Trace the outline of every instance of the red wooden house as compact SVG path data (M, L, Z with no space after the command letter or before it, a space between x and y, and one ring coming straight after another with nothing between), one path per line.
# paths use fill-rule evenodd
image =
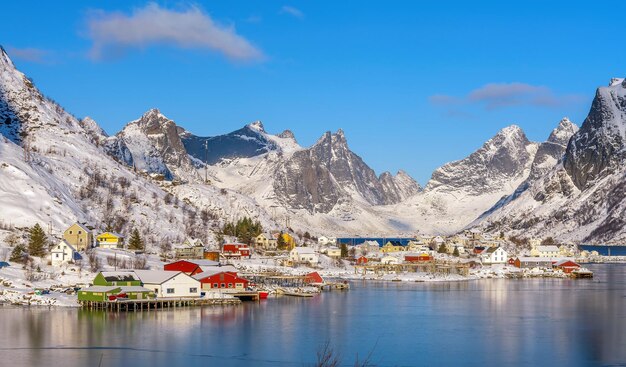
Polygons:
M356 258L355 263L358 265L363 265L368 263L368 261L367 257L363 256L358 256L360 257Z
M234 257L238 258L245 257L250 257L250 250L248 245L240 243L230 243L228 244L224 244L222 250L222 254L226 257Z
M554 268L562 270L564 273L568 274L572 272L573 270L578 269L581 267L579 264L571 260L564 259L564 260L559 261L554 264Z
M249 284L249 280L239 277L235 272L218 272L214 270L203 272L193 276L196 280L200 281L202 289L227 289L242 290L247 288Z

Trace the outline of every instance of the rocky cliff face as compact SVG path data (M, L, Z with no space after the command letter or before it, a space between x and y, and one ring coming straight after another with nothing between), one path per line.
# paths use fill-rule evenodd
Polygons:
M624 161L626 157L626 79L620 78L614 78L607 87L598 88L589 113L580 130L569 143L564 160L565 169L579 189L584 189L590 185L596 180L616 170Z
M295 152L291 157L280 166L274 178L274 190L278 198L287 205L293 208L306 209L312 212L328 213L341 200L360 200L373 205L392 204L419 190L418 184L404 173L400 174L398 179L386 174L379 179L371 168L365 164L361 158L350 150L343 131L339 129L336 134L325 133L312 147Z
M153 174L163 175L165 179L170 180L177 178L187 180L199 177L193 166L185 148L179 136L179 129L174 122L163 115L156 108L147 112L139 119L131 122L121 131L113 137L107 139L106 144L107 151L119 160L133 166L138 170Z
M529 141L524 133L518 126L512 125L502 130L496 135L485 143L482 147L465 159L449 163L434 171L424 191L453 192L462 191L469 195L481 195L487 193L499 191L509 183L526 177L537 150L537 144Z
M538 171L534 180L528 182L528 187L518 195L486 215L477 223L486 229L512 231L528 236L551 236L564 240L582 241L594 243L618 243L626 238L626 220L623 219L626 212L626 168L624 164L624 139L626 128L626 84L623 79L613 79L608 87L599 88L592 104L591 109L581 128L573 134L567 145L562 161L556 163L551 169ZM549 140L561 146L571 132L571 128L560 129L560 134L553 134Z

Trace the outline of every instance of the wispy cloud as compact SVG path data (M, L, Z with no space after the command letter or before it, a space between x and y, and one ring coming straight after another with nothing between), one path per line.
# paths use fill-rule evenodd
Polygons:
M490 83L473 90L466 95L459 97L441 94L434 95L428 98L432 104L447 107L453 107L457 108L462 105L479 105L488 110L492 110L514 106L560 107L569 104L581 101L583 97L575 94L559 95L546 86L536 86L524 83L516 82L511 83Z
M300 10L294 7L285 5L284 7L283 5L280 11L281 14L287 14L300 19L304 18L304 13Z
M11 58L23 60L28 62L39 63L48 63L51 61L49 57L50 56L50 52L46 50L35 48L18 48L7 46L7 52Z
M241 35L237 34L233 26L225 26L217 23L206 13L196 6L192 6L177 10L165 9L154 3L150 3L144 7L135 9L131 14L99 11L92 14L87 20L87 36L92 40L92 46L89 52L89 56L94 59L99 60L106 58L110 53L120 53L132 48L144 48L156 45L168 45L188 49L206 49L218 52L231 59L243 61L260 60L264 58L263 52L253 45Z

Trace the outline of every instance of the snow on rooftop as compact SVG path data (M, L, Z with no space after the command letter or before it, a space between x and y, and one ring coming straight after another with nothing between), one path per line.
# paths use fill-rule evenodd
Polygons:
M148 284L161 284L174 277L182 273L178 271L176 272L172 271L154 270L136 270L134 271L142 282Z

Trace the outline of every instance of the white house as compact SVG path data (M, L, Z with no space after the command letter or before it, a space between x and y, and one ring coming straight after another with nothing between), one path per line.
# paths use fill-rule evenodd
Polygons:
M341 249L337 247L333 246L332 246L325 249L324 250L327 256L334 258L340 258L341 256Z
M50 252L51 260L51 264L54 266L59 266L65 263L71 263L76 260L80 259L80 256L74 247L65 240L61 240L58 244L53 247Z
M540 245L535 247L531 249L531 256L536 257L550 258L561 257L560 252L558 247L554 245L548 245L544 246Z
M489 247L480 254L480 258L483 264L505 264L508 260L508 253L501 247Z
M187 298L200 297L201 285L199 281L182 272L154 270L134 270L144 287L153 291L157 298Z
M331 237L322 236L318 237L318 244L323 246L326 245L336 245L337 241L338 240L334 237Z
M302 263L317 264L319 261L319 255L315 252L313 248L307 247L294 247L290 252L289 258L292 262L297 263Z
M400 263L400 259L396 258L398 257L388 256L386 256L381 258L381 264L392 265L396 265Z

